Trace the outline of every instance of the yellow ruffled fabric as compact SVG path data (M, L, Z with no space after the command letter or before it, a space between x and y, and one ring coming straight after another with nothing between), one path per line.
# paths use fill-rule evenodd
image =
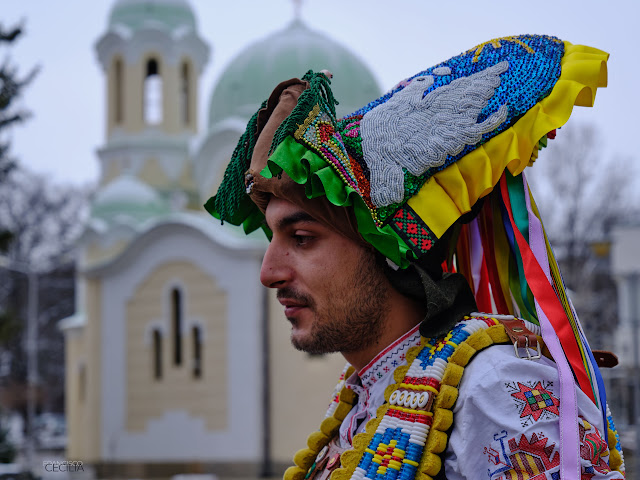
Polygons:
M523 115L514 125L471 152L447 168L435 174L408 203L425 222L438 238L463 214L469 211L478 200L491 192L506 168L514 175L521 173L528 164L539 140L549 132L564 125L570 116L574 105L581 106L593 106L597 89L607 85L607 53L594 48L565 42L565 52L561 61L561 74L550 94ZM436 210L432 205L439 205Z

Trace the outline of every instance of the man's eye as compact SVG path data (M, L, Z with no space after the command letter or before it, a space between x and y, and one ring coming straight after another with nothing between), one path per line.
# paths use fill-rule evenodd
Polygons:
M297 245L301 246L306 245L311 241L313 237L306 235L299 235L297 234L292 236L295 241Z

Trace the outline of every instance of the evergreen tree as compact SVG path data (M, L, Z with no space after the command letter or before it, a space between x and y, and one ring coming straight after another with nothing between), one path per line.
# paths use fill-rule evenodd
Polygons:
M24 88L29 84L37 73L37 68L32 69L28 74L21 76L18 72L17 67L7 59L0 66L0 190L5 186L8 175L16 166L15 160L10 156L10 143L7 132L13 126L22 122L28 118L29 112L16 106L16 101L22 93ZM0 309L0 353L21 329L17 318L5 309ZM9 438L9 432L0 416L0 463L10 463L14 461L16 454L16 450ZM0 48L11 45L19 38L23 31L22 26L17 26L6 28L0 23ZM11 231L0 227L0 255L4 254L9 247L14 237Z
M10 442L9 435L9 429L4 426L2 420L1 414L0 416L0 463L12 463L16 456L16 450L14 445ZM3 412L0 410L0 414Z
M34 68L27 74L23 76L19 74L16 66L9 60L5 60L0 66L0 187L3 184L8 174L15 166L15 161L10 155L10 142L7 138L7 133L8 128L24 121L29 117L29 112L16 106L16 100L20 97L25 87L33 80L39 68ZM6 28L0 22L0 48L13 44L23 32L23 27L17 26ZM11 232L0 228L0 253L5 251L12 238Z

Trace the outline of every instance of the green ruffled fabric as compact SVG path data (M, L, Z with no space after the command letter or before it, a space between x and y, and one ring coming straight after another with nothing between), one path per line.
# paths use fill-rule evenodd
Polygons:
M362 198L356 190L344 183L334 168L318 155L306 148L291 137L287 137L276 149L269 159L266 168L260 173L266 178L278 177L283 171L295 182L305 186L305 193L308 199L324 196L333 204L340 207L352 207L356 217L359 231L363 238L389 259L402 268L407 267L416 257L409 247L393 230L389 225L377 226L374 221L370 211Z

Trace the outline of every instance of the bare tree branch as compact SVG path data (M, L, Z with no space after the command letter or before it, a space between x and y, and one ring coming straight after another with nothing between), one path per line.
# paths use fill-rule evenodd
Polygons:
M572 298L582 322L594 347L609 347L607 335L617 320L615 284L608 269L608 257L599 257L592 247L595 242L608 241L608 231L614 223L626 217L632 209L633 200L631 180L635 177L632 162L604 155L598 144L598 135L592 125L573 125L559 130L556 140L551 141L528 174L550 240L562 269L565 282L573 293Z

